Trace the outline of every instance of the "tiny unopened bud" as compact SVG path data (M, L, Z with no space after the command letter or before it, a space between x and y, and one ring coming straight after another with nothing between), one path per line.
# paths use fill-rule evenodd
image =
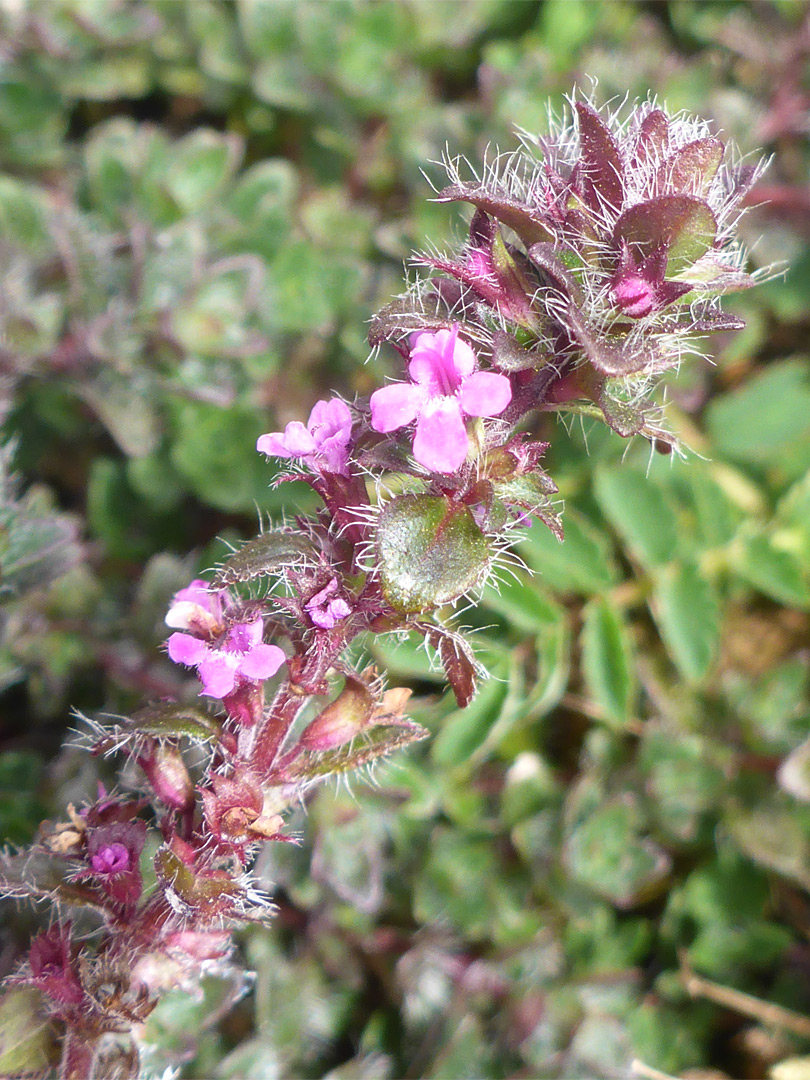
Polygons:
M655 290L653 285L638 274L629 274L620 279L613 287L613 293L617 306L627 315L633 318L641 318L649 314L654 309L656 302Z
M301 735L298 746L309 751L322 752L349 742L364 729L374 712L374 699L368 687L357 678L347 677L345 686L336 699L327 706L308 726Z
M90 864L95 872L102 875L123 873L130 869L131 860L128 849L121 843L116 842L102 847L90 857Z
M172 606L165 617L165 623L169 628L190 631L206 639L213 638L222 632L222 627L218 619L201 605L190 601L180 601Z
M194 800L194 786L178 747L168 743L159 743L140 759L141 766L157 797L168 806L181 811L189 808Z

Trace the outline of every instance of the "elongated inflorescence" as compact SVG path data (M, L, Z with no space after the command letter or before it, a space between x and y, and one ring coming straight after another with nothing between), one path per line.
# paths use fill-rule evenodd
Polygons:
M532 437L526 420L537 411L596 414L622 436L640 435L666 450L673 442L657 421L655 382L701 336L741 325L720 310L720 296L753 284L734 231L742 197L758 175L757 167L735 165L706 123L667 113L650 100L609 115L578 99L565 122L473 175L454 162L438 200L472 205L468 238L458 251L418 257L422 277L371 321L371 345L392 344L401 362L395 377L364 402L318 401L308 419L259 438L257 451L290 463L280 480L305 478L322 501L315 515L260 534L226 559L211 581L195 580L173 598L167 616L169 657L197 676L200 703L155 702L113 728L94 728L89 742L94 753L123 753L139 766L140 792L99 796L91 806L69 808L64 822L45 823L31 851L7 855L1 872L7 894L51 902L56 915L11 981L37 987L50 1014L66 1031L62 1075L91 1075L94 1055L106 1035L132 1032L147 1016L162 988L191 985L201 971L227 967L233 927L269 916L272 905L253 885L249 871L259 847L269 840L286 842L285 813L312 784L365 765L428 733L406 716L409 690L386 685L385 672L351 667L347 649L359 634L401 632L420 634L439 660L461 707L471 700L482 672L464 635L447 624L448 611L463 597L475 596L522 525L535 517L563 538L555 485L540 464L548 445ZM102 931L86 942L63 912L70 907L93 909ZM114 972L116 994L101 997L98 986ZM145 889L145 862L154 885Z

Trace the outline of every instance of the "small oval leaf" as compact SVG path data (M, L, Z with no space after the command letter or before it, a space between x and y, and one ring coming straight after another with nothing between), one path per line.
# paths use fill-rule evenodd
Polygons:
M250 540L237 552L223 563L216 576L215 584L219 586L247 582L259 577L277 574L285 567L300 561L313 552L313 546L305 536L291 532L279 530L265 532Z
M591 602L586 608L582 636L582 664L584 677L590 694L607 719L618 724L624 724L629 720L633 710L635 688L634 683L630 644L619 614L609 601L603 598Z
M384 596L395 609L404 613L424 612L454 601L481 581L489 569L491 554L489 545L466 506L452 503L443 496L406 495L393 498L384 507L380 515L377 533L377 546Z
M166 738L183 736L200 741L205 741L218 737L220 730L219 722L204 710L177 703L166 703L161 702L146 707L136 712L127 723L126 727L139 733L157 738Z

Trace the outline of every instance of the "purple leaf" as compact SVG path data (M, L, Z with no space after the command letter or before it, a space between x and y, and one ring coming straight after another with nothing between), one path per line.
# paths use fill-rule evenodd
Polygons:
M447 678L452 688L459 707L464 708L469 704L475 694L478 670L471 648L461 636L436 624L418 623L414 627L425 636L428 641L438 652Z
M530 369L536 369L544 365L550 358L549 354L539 351L531 351L519 345L513 336L497 329L493 334L491 362L493 366L505 371L513 372Z
M677 150L661 165L658 175L659 189L698 196L705 196L716 174L722 160L725 147L719 139L709 137L688 143Z
M688 331L698 333L710 333L743 330L746 324L742 319L732 313L722 312L717 312L702 316L688 326Z
M532 246L528 252L529 258L537 266L550 278L554 286L577 303L581 303L582 296L579 284L563 263L555 251L553 245L546 243L539 243Z
M615 376L628 375L642 370L654 360L651 346L647 348L628 349L625 343L614 344L599 336L587 322L582 312L572 304L569 308L567 318L568 329L595 368L604 374Z
M427 312L416 306L411 297L399 297L381 309L371 321L368 339L371 346L375 347L392 339L400 338L409 333L424 331L435 332L442 329L451 330L454 320L435 311Z
M716 219L707 204L693 195L666 195L629 207L617 221L612 238L617 249L623 241L633 249L637 257L645 258L663 245L668 251L667 276L673 276L694 264L714 244L717 228Z
M635 151L635 163L637 167L642 167L649 163L663 160L667 152L669 144L669 122L664 112L659 109L654 109L646 115L639 128L636 140Z
M624 197L624 186L622 174L622 164L618 149L610 132L594 109L585 103L577 102L575 107L578 114L581 154L578 176L579 187L584 200L593 209L598 211L606 203L617 213L621 210Z
M437 200L441 202L460 201L468 202L490 215L514 231L527 246L538 241L554 239L553 224L551 218L542 210L496 191L491 191L480 185L474 184L452 184L439 193Z

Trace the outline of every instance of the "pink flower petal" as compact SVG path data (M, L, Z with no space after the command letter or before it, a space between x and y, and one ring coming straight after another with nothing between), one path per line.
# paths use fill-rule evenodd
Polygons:
M247 653L261 642L263 634L263 621L260 617L249 623L241 623L233 625L230 630L224 647L226 652L235 653Z
M379 432L389 432L408 424L416 418L419 407L425 398L424 389L408 383L399 382L383 387L372 394L370 401L372 416L372 427Z
M352 421L352 415L348 406L338 398L333 398L328 401L318 401L311 411L307 426L319 443L317 432L322 431L323 437L342 436L347 443L351 435Z
M212 589L210 584L202 579L195 579L185 588L178 591L173 598L173 603L188 602L202 606L214 614L219 615L221 608L220 593Z
M169 657L173 662L195 667L204 660L208 653L209 649L205 642L184 633L174 633L169 638L167 643Z
M458 323L451 330L443 329L435 333L423 333L416 336L409 364L409 373L414 381L428 390L431 396L449 396L457 391L462 379L474 371L476 360L475 354L468 344L458 339Z
M467 455L469 443L458 400L454 397L433 399L420 414L413 446L414 458L429 471L444 473L454 473L463 463Z
M286 655L278 646L267 644L260 644L253 647L250 652L243 657L239 663L238 673L247 678L258 681L269 678L274 675L286 660Z
M460 393L460 401L463 412L469 416L480 417L493 417L502 413L512 398L511 384L506 376L490 372L476 372L463 381Z
M291 455L296 456L303 456L313 453L317 448L316 442L312 435L305 425L299 421L293 421L286 425L284 436L284 444Z
M330 598L337 592L339 587L337 579L333 577L325 587L311 597L311 599L305 604L305 608L309 610L326 604Z
M286 446L283 433L277 432L261 435L257 441L256 448L258 452L277 457L286 458L293 456Z
M220 699L224 697L233 690L236 680L236 671L240 659L234 654L211 651L208 656L198 667L198 674L203 686L201 693L205 695Z
M475 370L476 362L476 355L472 348L464 341L458 337L459 326L456 322L451 331L442 330L437 333L437 343L446 361L452 364L453 370L458 378L463 379L470 375Z

